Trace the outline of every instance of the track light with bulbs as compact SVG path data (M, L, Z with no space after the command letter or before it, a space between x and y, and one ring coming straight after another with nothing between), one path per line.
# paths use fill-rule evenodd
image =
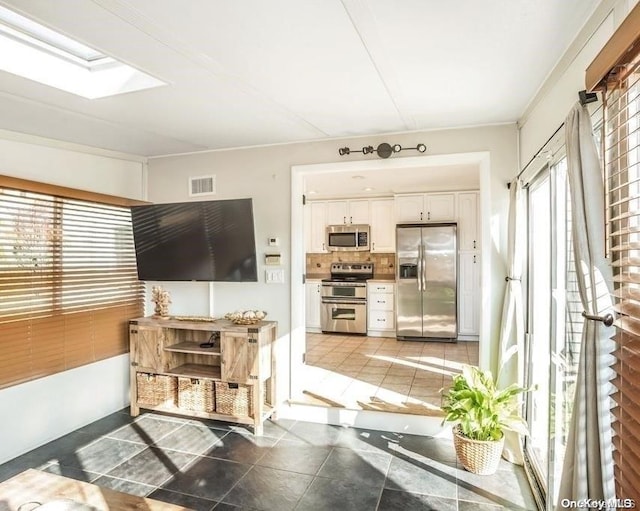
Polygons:
M397 153L406 150L415 150L423 154L426 150L426 146L423 144L419 144L415 147L404 148L399 144L391 145L387 143L381 143L375 148L371 145L363 147L361 150L352 150L348 147L339 148L339 155L343 156L353 153L371 154L375 152L380 158L389 158L393 153Z

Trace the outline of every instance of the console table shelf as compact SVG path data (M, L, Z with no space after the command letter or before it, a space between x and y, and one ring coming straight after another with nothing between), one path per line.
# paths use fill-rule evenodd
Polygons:
M193 378L198 379L202 378L216 380L222 380L220 367L216 366L210 366L202 364L184 364L166 372L167 375L171 376Z
M216 356L220 356L220 349L219 345L212 347L201 347L199 343L191 342L182 342L177 344L165 347L164 350L173 352L182 353L202 354L207 355Z
M274 345L277 333L277 324L270 320L247 326L236 325L227 320L211 322L165 320L152 318L139 318L130 321L131 375L131 412L134 417L139 414L140 408L252 425L256 434L262 434L264 421L275 413L276 391L276 365ZM213 342L213 347L202 347L201 344ZM142 395L139 400L139 385Z

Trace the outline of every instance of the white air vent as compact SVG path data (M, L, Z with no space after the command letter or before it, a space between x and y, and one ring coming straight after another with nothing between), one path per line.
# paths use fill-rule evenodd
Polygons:
M189 196L216 195L216 183L215 174L210 176L189 177Z

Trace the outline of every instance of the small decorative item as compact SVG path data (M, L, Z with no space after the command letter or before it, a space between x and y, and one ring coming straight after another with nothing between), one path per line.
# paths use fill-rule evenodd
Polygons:
M160 286L152 286L152 294L151 301L155 303L154 314L155 318L165 319L169 317L169 304L171 303L170 296L169 292Z
M224 318L230 320L232 323L240 325L250 325L255 324L261 321L265 318L267 314L265 311L253 310L249 310L245 311L236 311L232 313L227 313Z

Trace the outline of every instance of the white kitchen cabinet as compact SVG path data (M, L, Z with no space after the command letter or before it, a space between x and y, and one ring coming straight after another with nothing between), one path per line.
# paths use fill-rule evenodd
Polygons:
M424 194L411 194L396 196L395 200L396 204L396 219L397 223L408 222L440 221L456 221L456 198L455 193L426 193Z
M320 313L321 303L321 280L311 279L307 279L305 286L306 291L305 310L305 322L307 330L312 331L320 331L321 327L321 317Z
M408 222L422 221L422 217L424 213L424 194L408 194L395 197L395 203L396 211L395 215L397 223Z
M479 336L480 302L480 277L481 273L480 256L479 252L469 251L459 253L458 298L458 331L459 335L472 336Z
M309 227L309 235L308 239L307 252L314 253L324 253L328 252L326 245L327 206L326 202L320 201L308 203L309 213L308 217Z
M430 221L456 221L456 208L455 193L434 193L432 194L425 194L425 207L426 215L425 220Z
M362 200L351 200L327 201L327 225L346 224L370 224L369 200L364 199Z
M371 244L371 252L386 253L395 253L395 203L393 199L371 199L370 204L371 224L370 228Z
M464 251L480 250L479 207L479 193L475 191L471 192L462 192L458 193L458 228L459 250Z
M367 282L368 326L368 336L395 336L395 284L391 283Z

